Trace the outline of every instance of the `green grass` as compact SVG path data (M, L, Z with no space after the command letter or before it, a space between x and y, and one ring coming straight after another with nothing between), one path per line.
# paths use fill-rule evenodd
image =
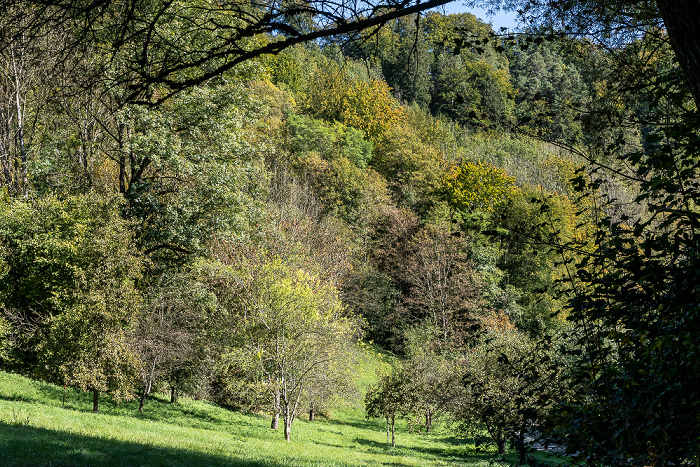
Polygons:
M299 418L293 425L291 443L284 442L282 430L270 430L268 417L234 412L206 402L183 398L178 404L170 404L166 396L157 394L147 402L143 414L138 413L136 401L116 405L102 396L99 414L92 413L92 394L68 390L62 407L63 388L0 371L0 465L7 466L322 466L427 466L487 465L495 458L490 454L476 451L473 440L457 439L448 432L439 432L427 435L411 434L401 427L397 434L397 448L387 447L385 425L380 421L366 420L360 407L334 411L332 419L317 419L314 423ZM382 362L369 359L363 364L373 371Z

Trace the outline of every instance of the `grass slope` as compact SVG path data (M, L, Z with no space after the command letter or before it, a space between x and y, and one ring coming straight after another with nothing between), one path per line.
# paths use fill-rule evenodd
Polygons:
M348 408L334 412L332 419L309 422L300 418L293 426L291 443L285 443L282 430L270 431L268 417L233 412L206 402L182 398L178 404L170 404L165 395L156 395L147 402L143 414L138 413L136 401L116 405L102 397L100 414L92 414L91 394L68 389L62 408L63 388L0 371L0 465L7 466L321 466L429 466L486 465L494 459L489 454L475 452L473 441L456 439L448 432L425 435L411 434L402 429L397 433L397 448L387 447L385 425L380 421L366 420L361 408ZM364 362L368 370L382 363L375 361Z

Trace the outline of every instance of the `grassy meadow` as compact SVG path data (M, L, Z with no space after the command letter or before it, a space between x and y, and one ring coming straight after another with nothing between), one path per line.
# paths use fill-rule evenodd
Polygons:
M92 413L92 394L67 389L63 406L63 388L17 375L0 372L0 465L7 466L332 466L422 466L488 465L496 459L492 453L477 450L473 440L456 438L449 430L439 428L432 434L407 433L405 425L398 425L396 449L387 445L385 426L381 420L366 420L361 407L349 407L334 411L331 418L318 417L313 423L301 417L294 423L291 443L284 442L282 429L274 431L269 428L270 419L267 415L238 413L207 402L183 398L176 404L170 404L167 394L155 394L147 401L143 414L137 411L138 401L124 402L118 405L101 396L100 413ZM362 379L365 384L379 362L365 362L366 372ZM515 455L499 461L515 462Z

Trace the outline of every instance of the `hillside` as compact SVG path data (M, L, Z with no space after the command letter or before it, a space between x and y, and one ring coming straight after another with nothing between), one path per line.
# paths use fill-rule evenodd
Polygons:
M535 0L482 2L519 10L524 29L499 32L469 13L449 14L434 9L449 0L228 2L189 0L3 0L0 4L0 362L4 460L11 465L149 465L257 463L268 465L441 465L491 461L476 445L510 462L536 464L534 447L555 446L580 465L691 465L700 457L700 332L700 122L695 31L665 27L687 17L669 1ZM392 364L376 374L367 350L395 356Z
M91 394L69 389L62 407L63 388L3 372L0 376L0 463L4 466L243 466L375 466L388 465L425 466L488 465L494 458L495 452L477 451L473 440L456 438L448 431L440 429L430 434L408 433L403 425L399 428L397 448L387 446L385 426L381 420L366 420L362 409L335 410L331 418L318 418L312 423L302 418L296 422L291 444L285 442L280 430L270 431L268 416L238 413L207 402L183 398L176 404L170 404L167 395L157 394L148 401L142 414L137 412L138 402L103 403L100 414L93 414Z

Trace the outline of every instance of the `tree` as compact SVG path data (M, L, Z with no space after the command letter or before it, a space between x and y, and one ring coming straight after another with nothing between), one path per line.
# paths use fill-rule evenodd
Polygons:
M456 419L462 430L469 431L478 430L484 426L495 443L500 454L504 454L507 442L513 439L522 438L537 414L532 411L534 403L541 394L533 389L539 389L536 378L537 370L533 367L531 358L535 350L534 343L514 328L506 319L501 321L501 328L495 327L486 331L482 337L482 342L467 352L463 365L464 383L466 390L463 399L457 398L454 402L453 408ZM550 379L549 383L554 385L554 381Z
M344 282L342 293L342 301L353 315L361 317L366 325L364 331L365 338L383 346L389 347L395 335L396 330L392 326L390 318L394 314L394 310L399 299L399 293L388 275L379 271L369 263L361 263L352 270Z
M527 49L516 51L510 65L510 70L514 86L517 90L515 101L515 114L521 123L519 127L529 127L531 132L539 132L541 137L549 140L564 141L574 145L581 137L581 109L585 107L585 101L590 99L580 73L575 64L565 62L565 55L560 52L562 46L556 43L544 42L540 44L530 45Z
M408 123L393 126L382 141L377 145L372 162L372 167L387 180L394 201L398 206L411 208L417 211L423 211L427 210L433 192L438 185L444 161L443 156L435 146L424 143L419 136L419 130Z
M437 76L435 84L435 93L432 103L435 112L443 114L464 125L474 128L495 128L502 127L512 112L512 95L514 94L507 69L498 69L483 61L474 61L446 56L439 59L437 65Z
M89 194L60 200L55 198L40 199L32 203L5 200L1 206L0 241L7 253L6 274L0 289L0 299L5 305L4 313L18 335L19 367L32 370L48 380L92 390L94 397L94 411L98 410L99 392L110 391L115 399L130 398L139 366L127 336L141 305L141 296L135 285L141 274L142 260L134 246L132 235L119 213L119 205L116 199Z
M608 179L624 180L637 194L635 202L646 206L634 215L613 213L614 200L604 198L595 206L595 252L584 256L571 273L571 289L575 292L569 313L575 345L562 344L572 362L569 385L575 392L574 398L561 397L548 438L562 440L570 453L589 463L679 464L695 462L700 448L696 434L700 425L695 362L696 332L698 289L687 280L698 269L697 240L698 112L698 66L697 25L687 19L687 8L698 8L698 2L660 2L526 1L524 10L537 21L591 38L623 65L606 84L613 105L636 111L603 114L615 125L642 126L641 144L635 145L622 138L604 142L597 153L578 152L591 162L590 173L581 173L577 179L581 192L595 198ZM670 43L676 55L663 53Z
M21 15L13 21L0 21L0 188L13 196L27 196L29 189L28 165L37 152L34 143L38 140L40 123L43 119L38 110L46 100L40 96L47 90L41 86L51 74L49 70L55 65L55 57L48 44L32 42L30 35L25 32L29 22L27 18ZM12 17L21 9L17 6L3 5L2 14ZM60 35L47 34L53 40L60 41Z
M398 369L395 369L390 373L379 377L378 384L369 386L365 397L365 409L367 418L376 418L380 417L386 419L387 433L387 443L394 447L396 446L395 435L395 425L396 417L401 415L407 406L407 386L402 377L406 375Z
M446 200L455 211L466 214L475 211L492 212L500 210L516 192L515 179L507 174L501 169L487 163L468 161L452 168L443 178L442 187Z
M285 440L290 442L292 425L302 406L303 399L312 396L318 397L318 389L335 381L334 389L339 390L350 382L336 376L347 373L348 360L352 353L353 337L352 323L344 316L334 288L308 273L277 260L261 266L261 270L247 281L247 287L241 291L244 310L240 323L240 351L235 351L242 359L253 363L265 380L274 398L274 412L281 411L283 419Z
M190 389L192 393L201 387L212 371L212 362L220 350L215 338L218 326L212 322L218 316L220 303L215 294L206 284L206 263L200 260L191 265L184 271L167 271L149 278L151 283L143 289L144 303L132 334L133 346L141 362L141 378L142 388L140 398L139 411L143 411L144 403L154 384L167 381L171 391L171 403L176 403L180 392Z
M439 330L439 338L445 346L455 345L460 347L466 338L465 334L479 313L481 304L480 289L480 281L467 255L463 240L450 234L444 225L433 225L429 224L412 239L413 255L406 261L404 276L411 288L403 298L402 305L414 322L428 321Z
M337 121L364 131L367 137L371 142L376 143L384 139L391 129L405 119L405 112L392 97L388 85L382 80L352 76L334 62L329 61L324 69L318 70L314 76L309 94L309 106L312 113L330 122Z
M444 342L441 337L442 330L430 323L423 323L412 328L405 333L406 361L402 367L403 379L406 385L407 399L407 407L403 412L408 421L410 430L417 426L423 426L427 434L433 430L435 424L448 414L455 398L459 397L462 376L460 364L455 361L455 351L459 346Z
M382 30L371 30L363 32L363 40L348 45L345 49L346 55L366 62L368 66L373 65L380 68L386 82L392 88L394 96L401 102L408 104L413 103L424 109L430 104L431 78L430 74L433 57L430 51L430 45L426 39L426 22L422 15L415 14L389 22Z
M261 154L253 136L257 131L258 107L250 101L252 94L236 84L220 86L200 87L181 94L154 110L139 106L130 106L123 109L120 116L128 133L115 149L114 159L119 165L119 189L128 202L123 215L133 221L139 247L148 255L159 262L181 264L194 255L204 252L207 239L213 235L229 238L244 231L246 224L261 215L262 207L254 198L261 188Z
M627 0L613 3L596 0L575 0L559 2L552 0L508 0L504 1L496 0L487 3L498 5L502 4L514 9L519 7L529 21L553 27L558 30L566 29L572 33L591 37L605 45L617 45L630 42L639 37L641 31L664 30L668 32L667 38L671 45L685 77L685 81L696 104L700 107L700 52L696 40L700 33L696 23L688 20L687 12L696 10L700 5L699 0L684 0L680 1L662 0L651 1Z

